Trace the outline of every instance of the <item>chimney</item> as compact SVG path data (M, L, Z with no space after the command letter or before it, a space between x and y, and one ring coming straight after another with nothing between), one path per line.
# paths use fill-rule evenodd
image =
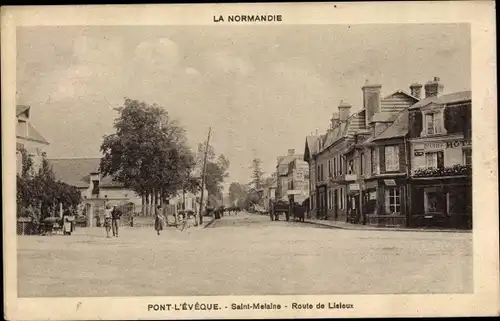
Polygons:
M340 117L338 113L333 113L331 120L331 129L333 129L338 126L339 122L340 124L340 118L338 117Z
M381 108L381 96L380 98L381 85L375 84L369 84L367 80L362 88L363 94L363 106L365 110L365 125L368 127L372 119L374 114L380 112Z
M419 99L421 99L421 90L423 86L421 84L417 83L414 83L410 85L410 87L411 95Z
M351 105L342 101L341 101L338 107L339 111L339 118L340 122L345 122L349 116L350 114Z
M425 94L426 98L431 97L436 97L440 94L442 93L444 87L445 86L440 83L440 78L438 77L434 77L434 79L426 83L424 87L425 89Z
M295 149L288 149L288 156L293 156L295 153Z

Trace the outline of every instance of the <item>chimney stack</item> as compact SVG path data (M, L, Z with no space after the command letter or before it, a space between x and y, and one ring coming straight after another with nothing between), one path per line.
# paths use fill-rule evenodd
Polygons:
M410 85L410 87L411 95L419 99L421 99L421 90L423 86L421 84L417 83L414 83Z
M338 125L340 122L340 117L338 113L333 113L331 120L331 129L333 129L338 126Z
M341 101L338 107L339 111L339 118L340 122L345 122L348 118L350 114L351 105L342 101Z
M425 92L426 98L431 97L436 97L440 94L442 93L444 87L445 86L440 83L440 78L438 77L434 77L434 79L426 83L424 87L425 88Z
M377 84L369 84L367 80L362 88L363 94L363 101L365 112L365 122L366 126L369 126L374 114L381 111L381 94L380 96L381 89L381 85Z
M293 156L295 153L295 149L288 149L288 156Z

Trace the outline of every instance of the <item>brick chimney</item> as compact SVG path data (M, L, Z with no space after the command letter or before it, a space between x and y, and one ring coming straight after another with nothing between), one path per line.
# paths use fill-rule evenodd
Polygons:
M350 114L351 105L342 101L341 101L338 107L339 111L339 118L340 122L345 122L348 118Z
M421 99L421 91L423 86L421 84L417 83L414 83L410 85L410 89L411 95L419 99Z
M293 156L295 153L295 149L288 149L288 156Z
M374 114L381 111L381 94L380 96L381 89L381 85L377 84L369 84L367 80L362 88L363 94L363 101L365 112L365 125L368 127L372 119Z
M440 83L440 78L438 77L434 77L432 81L427 82L424 87L425 89L425 94L426 98L431 97L436 97L443 92L444 85Z
M338 113L333 113L331 120L331 129L333 129L338 126L338 125L340 122L340 117Z

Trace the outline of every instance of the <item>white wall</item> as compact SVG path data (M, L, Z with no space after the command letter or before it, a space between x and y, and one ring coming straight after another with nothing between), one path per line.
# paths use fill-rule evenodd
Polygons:
M411 145L411 169L414 170L421 168L426 168L426 160L425 153L442 151L444 158L444 166L447 167L459 164L460 165L465 165L463 157L463 148L471 148L470 141L466 141L461 137L455 137L450 137L439 139L434 139L431 141L413 142Z

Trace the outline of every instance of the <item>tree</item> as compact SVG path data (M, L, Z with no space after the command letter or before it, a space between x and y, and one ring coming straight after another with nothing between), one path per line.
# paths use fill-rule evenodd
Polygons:
M252 184L255 189L260 189L262 186L263 180L263 176L264 174L261 168L261 160L258 158L254 158L252 161L251 170L252 168Z
M205 187L208 193L208 203L211 204L217 199L217 195L222 191L222 184L227 177L229 176L228 171L230 164L229 160L221 153L217 158L214 148L209 143L208 148L205 175ZM205 153L206 141L205 142L198 144L198 152L196 158L196 163L201 172L203 172L203 158Z
M33 168L33 161L24 148L21 152L23 156L22 170L20 175L17 175L17 202L18 210L17 212L19 216L24 216L27 209L31 209L31 214L35 220L43 219L48 216L53 216L59 204L63 204L63 208L71 208L75 209L81 202L81 192L75 187L55 180L55 176L44 154L43 156L41 166L36 174Z
M123 106L115 109L119 114L114 125L116 133L104 136L101 148L103 155L100 164L101 174L112 176L114 180L120 182L126 187L132 189L144 199L142 208L143 214L150 214L158 203L162 203L184 186L190 179L191 172L195 165L194 156L188 147L184 129L175 120L171 119L165 109L155 104L151 105L126 98Z

